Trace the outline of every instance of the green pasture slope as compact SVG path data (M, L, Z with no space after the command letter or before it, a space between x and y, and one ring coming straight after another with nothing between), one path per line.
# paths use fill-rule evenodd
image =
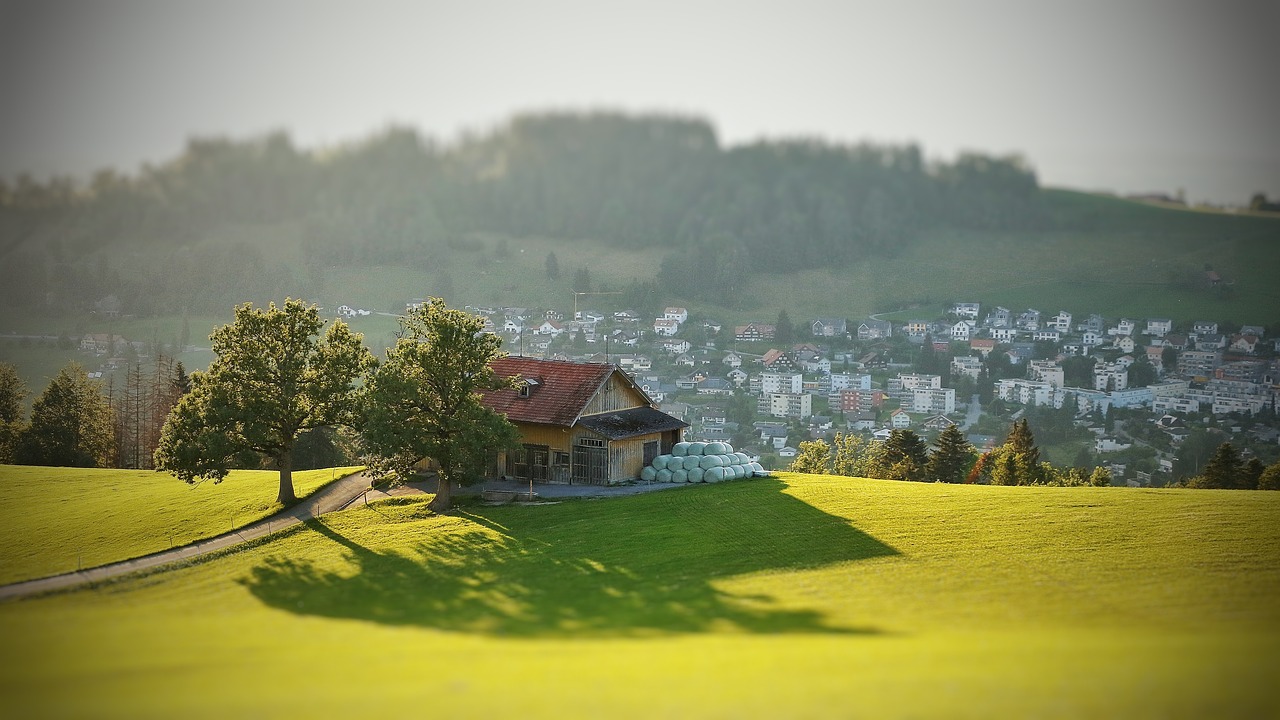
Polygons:
M0 605L0 634L6 638L0 690L14 717L394 717L1048 717L1186 718L1276 717L1280 707L1273 676L1280 652L1280 493L931 485L816 476L787 475L607 500L582 500L542 506L466 507L447 517L428 513L424 498L394 500L341 512L214 559L93 588Z
M220 484L209 482L189 486L168 474L151 471L65 468L0 465L0 585L107 564L215 536L266 517L282 508L275 501L279 472L235 470ZM293 480L300 498L360 468L339 468L294 472Z
M726 307L664 295L662 302L683 301L694 309L725 322L772 321L782 308L795 320L834 315L854 318L911 307L902 316L941 314L946 303L967 299L1012 307L1036 307L1051 313L1063 309L1079 314L1097 312L1109 317L1166 317L1186 321L1207 318L1259 324L1280 322L1280 288L1272 275L1280 263L1280 218L1161 208L1125 200L1063 190L1046 190L1043 195L1050 213L1064 230L1000 233L937 229L902 247L895 257L874 256L850 265L781 274L758 272L742 281L752 284L751 307ZM457 255L448 269L454 291L447 299L453 304L508 305L572 309L571 282L575 268L588 267L595 286L619 290L634 279L656 279L663 248L612 248L596 242L541 238L508 238L509 256L499 261L479 262L474 255ZM444 272L399 267L332 269L320 294L335 306L340 302L376 309L393 308L403 299L437 292ZM1214 293L1203 283L1206 263L1234 283L1229 294ZM372 340L382 340L395 326L384 327L373 317L353 321ZM626 301L612 296L582 297L580 307L619 309ZM553 251L559 260L560 279L545 278L544 257Z
M758 260L760 271L742 279L753 287L744 307L729 307L681 297L660 287L655 303L688 305L694 312L730 324L751 320L771 322L782 308L797 322L825 315L856 319L882 312L899 321L939 316L948 303L965 300L1016 308L1035 307L1050 313L1064 309L1081 317L1094 311L1108 317L1167 317L1184 322L1206 319L1263 325L1280 322L1280 288L1273 275L1280 262L1280 218L1171 209L1071 191L1045 190L1045 204L1064 230L1000 233L937 229L901 247L896 257L873 256L849 265L780 274L766 272L768 258ZM666 249L659 247L612 247L595 241L536 237L508 238L478 237L485 250L425 258L418 267L330 267L318 279L282 277L277 302L292 294L320 303L331 314L341 303L375 312L348 321L375 351L394 344L398 313L408 299L442 293L452 305L547 307L573 311L572 279L577 268L589 268L593 287L617 292L636 280L656 281ZM12 362L35 394L70 356L92 369L100 361L52 348L53 342L3 337L23 334L79 336L86 332L114 332L132 339L173 343L181 335L182 315L121 319L72 314L56 316L10 316L0 319L0 362ZM272 248L272 256L303 273L304 255L296 227L287 224L244 226L233 238ZM221 315L187 318L189 341L195 349L180 356L189 369L202 369L210 360L207 333L234 318L230 305ZM613 311L629 304L623 295L582 296L578 307ZM1204 283L1204 265L1211 265L1232 283L1229 293L1214 292ZM557 255L561 275L555 280L545 277L545 259L550 252ZM505 257L494 257L500 241L509 249ZM229 241L223 237L209 237L205 245ZM272 298L243 298L260 304Z

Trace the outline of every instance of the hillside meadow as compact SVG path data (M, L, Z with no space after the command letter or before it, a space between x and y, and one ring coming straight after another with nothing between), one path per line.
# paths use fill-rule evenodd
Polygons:
M591 239L475 234L461 250L437 247L412 264L314 266L293 223L241 224L198 240L197 247L213 252L241 243L268 249L280 269L273 295L245 294L239 300L263 304L297 295L320 305L331 316L341 304L372 311L347 321L376 353L392 344L407 300L441 294L453 306L556 308L569 315L574 307L572 280L579 267L588 269L594 290L615 293L579 297L579 309L636 310L637 294L622 292L638 281L652 283L651 309L679 303L701 316L730 325L754 321L772 322L783 308L798 323L823 315L860 319L877 312L897 322L938 317L956 300L1017 308L1035 307L1050 314L1064 309L1082 319L1092 312L1109 317L1168 317L1185 324L1199 319L1264 325L1280 323L1280 287L1272 276L1280 263L1280 218L1174 209L1065 190L1043 190L1041 196L1056 229L1010 232L932 228L891 251L814 269L775 273L768 257L754 257L740 282L752 288L737 305L691 299L665 284L660 267L667 249L639 246L617 246ZM233 308L229 303L220 314L186 315L178 308L143 317L112 318L92 313L10 313L0 319L0 362L13 363L33 394L39 393L62 365L73 358L95 371L103 360L55 346L58 335L77 338L87 332L112 333L173 348L185 334L189 344L177 357L190 369L203 369L212 358L206 338L213 329L232 320ZM1215 267L1230 286L1211 290L1205 280L1205 267ZM558 257L559 277L547 278L546 257Z
M188 485L169 474L143 470L87 469L0 465L0 585L93 567L156 552L221 534L279 512L282 506L274 502L279 476L277 471L236 470L220 483L207 482ZM298 498L303 498L327 484L361 468L340 468L294 472L293 479Z
M1271 675L1280 656L1280 493L1211 491L953 486L786 474L779 477L691 487L633 497L526 506L466 506L445 517L427 512L426 497L401 498L337 513L208 560L81 590L0 605L0 631L7 640L0 666L0 689L15 717L435 716L624 717L1275 717L1280 710Z

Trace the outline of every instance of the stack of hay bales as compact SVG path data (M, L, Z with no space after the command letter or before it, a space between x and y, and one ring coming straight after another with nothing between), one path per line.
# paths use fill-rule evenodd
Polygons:
M649 466L642 470L641 479L648 482L702 483L769 475L758 463L751 462L747 454L734 452L730 443L681 442L674 445L671 454L657 456Z

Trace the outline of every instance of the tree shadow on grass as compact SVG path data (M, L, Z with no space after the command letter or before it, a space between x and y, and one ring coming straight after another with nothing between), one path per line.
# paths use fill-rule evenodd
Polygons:
M464 510L461 515L476 524L467 529L440 530L410 550L376 551L356 542L318 519L307 526L344 548L350 565L337 571L317 567L311 560L272 556L240 582L265 604L295 613L504 636L609 637L728 631L756 633L876 633L874 629L830 625L820 611L781 607L773 597L731 594L715 587L715 581L751 572L795 570L898 554L895 550L840 519L781 492L785 484L771 479L598 502L586 501L551 507L489 507Z

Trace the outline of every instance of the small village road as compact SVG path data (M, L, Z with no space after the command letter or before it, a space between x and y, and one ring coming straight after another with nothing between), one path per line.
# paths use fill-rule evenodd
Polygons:
M980 395L974 394L971 399L968 406L965 420L960 429L966 431L973 426L977 424L981 414Z
M363 496L370 486L370 478L361 472L341 478L319 490L289 509L231 532L176 548L89 569L0 586L0 601L25 597L108 579L136 571L194 558L222 550L274 533L323 514L345 508Z

